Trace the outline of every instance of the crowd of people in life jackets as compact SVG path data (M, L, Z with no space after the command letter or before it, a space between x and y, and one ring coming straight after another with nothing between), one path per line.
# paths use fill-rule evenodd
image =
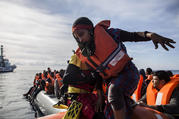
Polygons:
M107 98L107 85L103 84L102 86L93 85L96 83L87 81L83 82L82 79L78 79L82 85L76 84L72 81L68 83L68 76L63 75L70 75L65 73L65 70L62 69L59 71L54 70L53 73L49 67L46 72L44 69L43 73L36 73L34 80L33 85L26 94L24 94L25 97L30 98L31 101L33 101L38 93L43 90L48 94L52 94L56 96L59 100L59 101L56 105L64 104L69 106L73 100L77 100L87 107L82 110L84 118L88 118L92 119L96 116L95 118L105 118L102 113L104 109L104 105L106 105L105 101ZM137 87L131 97L131 103L133 99L133 104L136 104L154 109L164 113L171 119L179 117L179 74L174 74L170 71L161 70L153 72L151 68L146 68L146 70L142 69L139 70L140 75L140 79ZM85 70L86 67L80 62L78 58L74 55L69 62L69 64L66 72L70 73L71 77L73 73L74 78L79 77L78 73L84 73L90 77L88 78L93 78L88 75L89 71ZM97 96L101 94L103 97L104 103L100 110L100 113L98 112L99 110L95 109L94 105L97 100ZM82 72L78 72L78 70L74 70L75 66L79 66ZM63 82L63 77L67 78ZM65 85L70 84L71 85ZM101 91L102 88L102 93Z
M47 94L55 94L59 99L59 95L60 91L59 90L62 85L62 78L64 74L65 70L61 69L60 71L55 70L53 71L52 72L49 66L47 69L47 71L45 70L41 73L36 73L35 77L34 78L33 85L26 94L23 94L23 96L24 96L30 100L30 101L34 101L34 100L36 96L41 90L45 90Z
M131 105L135 104L132 99L134 99L138 104L151 109L155 109L165 113L171 114L175 116L179 114L178 109L178 94L177 94L178 78L174 76L168 76L167 71L159 71L152 73L151 69L147 69L146 75L144 70L140 70L140 76L137 68L128 54L125 46L123 42L142 42L152 41L152 42L157 50L159 43L164 49L168 51L167 45L171 48L176 48L172 45L177 42L173 40L159 35L159 34L147 31L143 32L129 32L121 29L115 28L110 28L110 20L105 20L100 22L94 26L91 20L86 17L80 17L73 23L72 28L72 34L77 43L78 47L74 54L69 61L67 68L62 78L62 84L60 88L59 98L59 102L57 105L63 104L70 105L73 100L75 100L83 104L81 111L82 112L80 117L87 119L99 118L116 119L121 119L130 118L131 114L133 111ZM46 81L46 83L42 83L45 81L40 81L39 86L34 86L33 90L36 90L33 95L35 96L39 90L45 89L49 93L53 93L53 85L54 83L52 79L56 76L56 73L51 73L48 70L47 73L43 73L43 75L37 75L38 78L44 78Z

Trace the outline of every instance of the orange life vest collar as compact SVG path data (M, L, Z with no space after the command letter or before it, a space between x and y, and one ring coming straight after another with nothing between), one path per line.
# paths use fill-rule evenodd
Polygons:
M160 91L157 91L154 87L153 89L153 85L152 82L150 82L147 88L147 104L150 105L165 105L169 103L170 99L174 89L178 86L179 82L179 78L171 78L171 81L170 81L161 88Z
M175 74L173 77L173 78L177 78L178 77L179 79L179 74Z
M147 75L147 77L146 81L149 80L151 81L153 79L153 75Z
M109 78L113 76L117 76L118 74L131 59L123 49L122 50L121 44L117 44L114 40L106 31L106 30L110 25L110 21L106 20L99 23L95 26L94 33L95 51L94 55L87 57L83 56L80 49L78 48L76 52L77 56L79 57L81 61L85 62L86 64L94 69L98 72L100 72L100 75L105 79Z

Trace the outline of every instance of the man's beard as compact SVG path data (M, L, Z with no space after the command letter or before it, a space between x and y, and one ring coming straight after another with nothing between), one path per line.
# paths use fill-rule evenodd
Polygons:
M94 55L95 49L94 37L90 37L92 38L88 41L83 43L79 42L78 43L79 48L80 48L83 55L83 56L88 57Z

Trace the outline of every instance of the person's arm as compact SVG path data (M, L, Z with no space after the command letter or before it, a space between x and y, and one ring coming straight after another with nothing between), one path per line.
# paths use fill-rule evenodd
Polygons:
M140 105L142 103L147 104L146 98L146 94L144 94L140 100L138 102Z
M151 39L151 33L146 31L147 32L130 32L123 30L115 28L112 28L108 29L108 32L115 40L125 42L127 41L132 42L146 41L150 41Z
M96 102L95 111L98 112L102 112L102 110L104 103L104 98L105 100L104 95L104 94L102 86L103 84L103 80L101 76L100 77L99 73L95 72L94 75L95 78L96 76L96 83L95 87L97 91L97 96L98 98Z
M94 78L90 75L86 76L80 69L80 68L72 64L69 64L65 73L63 77L63 80L62 80L64 84L81 84L91 82L95 81L94 80Z
M36 84L36 78L34 78L33 85L34 87Z
M106 31L118 42L120 41L123 42L129 41L130 42L135 42L148 41L152 40L153 44L155 45L155 49L159 48L158 47L158 43L161 44L161 45L165 50L169 50L168 49L165 45L167 45L172 48L174 48L174 46L170 44L173 43L177 43L171 39L158 35L158 34L146 31L144 32L129 32L124 30L111 28Z
M103 112L102 107L103 109L104 99L104 94L102 90L101 89L97 89L97 96L98 98L96 102L95 109L96 112Z

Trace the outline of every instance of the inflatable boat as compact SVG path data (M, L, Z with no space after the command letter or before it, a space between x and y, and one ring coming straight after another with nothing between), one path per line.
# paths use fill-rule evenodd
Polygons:
M75 108L79 106L79 105L75 107L75 106L72 106L73 108L70 112L71 105L68 109L69 110L63 108L57 107L59 108L55 108L52 106L58 103L58 99L52 94L46 94L46 92L44 91L40 91L37 95L33 102L31 103L33 107L40 115L39 117L38 115L38 119L78 119L75 117L76 118L72 117L75 115L75 116L78 115L77 113L80 113L80 111L76 111L79 109ZM166 115L162 113L152 109L145 107L143 107L138 105L134 105L133 108L132 119L169 119ZM67 115L67 118L63 118L66 117ZM74 114L76 113L76 115ZM79 119L79 117L77 118ZM82 105L81 106L82 108Z
M62 112L66 112L68 110L66 109L61 109L55 108L52 106L58 103L58 99L54 96L56 95L50 94L46 94L46 92L44 91L40 91L37 95L33 102L31 103L33 107L35 110L35 111L39 111L37 112L39 116L44 116L58 113Z
M39 111L43 114L43 117L39 117L38 119L63 119L63 118L66 114L67 112L68 114L67 109L58 109L53 107L53 105L57 103L58 101L58 99L53 95L46 94L46 92L44 91L40 91L37 95L35 99L34 98L34 103L36 107L38 110ZM139 106L135 106L134 110L133 117L132 119L154 119L152 118L157 119L170 119L162 113L152 109ZM74 118L69 118L72 119Z

